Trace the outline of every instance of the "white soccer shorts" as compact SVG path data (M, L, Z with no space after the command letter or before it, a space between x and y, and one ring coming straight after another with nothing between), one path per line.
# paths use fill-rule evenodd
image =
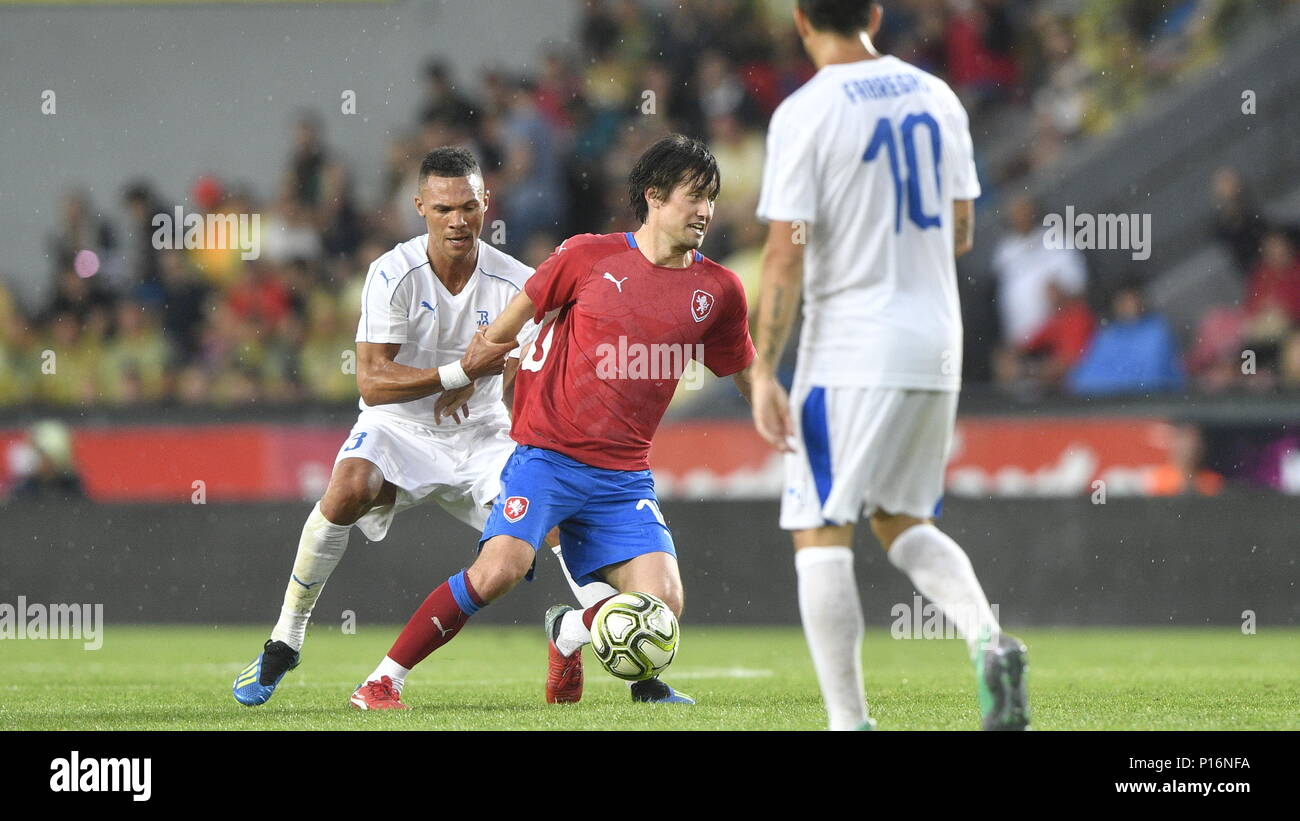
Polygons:
M485 526L490 504L500 491L500 473L516 444L509 436L509 418L504 415L480 421L471 420L459 428L437 430L381 412L366 410L361 412L347 439L340 448L334 464L345 458L361 458L376 464L386 480L397 486L396 503L370 509L356 524L371 542L384 539L396 513L427 501L434 501L455 518L480 531Z
M870 387L831 387L797 386L790 396L796 451L785 455L785 487L781 505L780 526L788 531L855 523L861 515L880 511L923 518L935 516L943 491L945 469L952 442L958 397L958 392Z

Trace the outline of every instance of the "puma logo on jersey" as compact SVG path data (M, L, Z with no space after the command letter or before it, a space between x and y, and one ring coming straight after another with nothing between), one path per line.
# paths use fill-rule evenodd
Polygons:
M626 276L620 280L613 277L612 273L606 272L604 278L614 283L621 294L622 289L622 285L628 278Z
M435 307L431 305L426 301L421 300L420 305L426 308L431 311L436 311Z
M383 277L386 283L390 283L391 279L383 270L378 272L381 277Z

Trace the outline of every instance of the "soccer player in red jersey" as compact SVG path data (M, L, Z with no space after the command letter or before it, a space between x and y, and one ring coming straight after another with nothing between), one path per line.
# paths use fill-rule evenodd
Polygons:
M511 435L518 445L501 474L502 490L489 516L476 561L436 589L415 612L392 650L417 662L453 638L476 611L505 594L527 576L549 530L559 526L567 568L579 585L601 580L620 592L645 592L659 597L679 616L684 596L673 541L659 509L647 457L652 439L688 359L696 359L718 376L732 375L743 396L749 397L749 367L756 353L748 331L746 298L737 275L699 254L721 184L715 158L701 142L675 134L656 143L642 155L629 176L630 202L641 226L636 232L573 236L561 244L493 323L471 344L470 351L514 339L530 317L545 323L519 370ZM548 691L580 674L580 653L600 602L582 611L553 607L545 619L552 652ZM633 698L646 701L685 700L656 678L633 685Z

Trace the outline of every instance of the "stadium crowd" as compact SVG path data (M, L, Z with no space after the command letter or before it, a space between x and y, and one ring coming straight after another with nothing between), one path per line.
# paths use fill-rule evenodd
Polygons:
M186 210L206 214L261 214L262 253L246 261L238 250L168 250L155 247L153 216L174 209L154 189L174 181L138 180L115 202L95 202L85 191L67 191L57 229L48 240L53 297L29 315L0 284L0 406L37 402L66 405L127 405L158 402L224 406L251 402L344 401L356 397L349 357L367 262L425 228L411 205L419 156L439 144L469 144L483 162L493 199L483 237L535 266L569 234L628 228L623 179L635 156L668 130L706 137L717 156L725 185L704 251L738 273L756 295L761 227L753 218L762 174L765 124L778 103L812 74L788 19L789 2L685 0L662 7L631 0L586 0L573 44L544 53L537 73L518 78L499 70L464 78L436 59L427 64L425 97L408 132L391 141L377 199L361 202L349 160L330 147L323 119L305 111L295 123L282 178L271 194L248 187L234 171L193 181ZM1146 309L1140 284L1127 282L1096 307L1086 299L1087 259L1077 251L1046 252L1033 202L1004 194L1025 176L1052 165L1071 144L1109 131L1150 92L1212 62L1223 38L1260 6L1239 0L1082 0L1070 4L1023 0L901 0L889 3L879 48L948 78L968 107L975 137L1016 115L1033 133L1016 152L981 157L986 202L1002 202L1011 219L994 258L1003 345L995 351L995 381L1011 390L1088 394L1231 389L1241 385L1241 349L1254 345L1270 378L1248 386L1300 388L1300 260L1288 231L1264 223L1240 180L1226 168L1212 186L1220 218L1206 229L1229 247L1244 283L1241 304L1207 311L1195 348L1181 352L1163 319Z

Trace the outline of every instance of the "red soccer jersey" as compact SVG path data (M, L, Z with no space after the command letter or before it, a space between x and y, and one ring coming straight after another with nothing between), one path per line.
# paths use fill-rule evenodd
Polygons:
M672 397L686 361L696 359L718 376L732 375L748 366L756 353L748 331L748 310L742 284L736 274L697 253L693 264L683 270L654 265L637 249L631 232L605 235L579 235L564 241L527 281L525 289L536 306L536 320L549 317L519 369L512 437L522 444L553 450L593 467L624 470L647 470L651 439Z

